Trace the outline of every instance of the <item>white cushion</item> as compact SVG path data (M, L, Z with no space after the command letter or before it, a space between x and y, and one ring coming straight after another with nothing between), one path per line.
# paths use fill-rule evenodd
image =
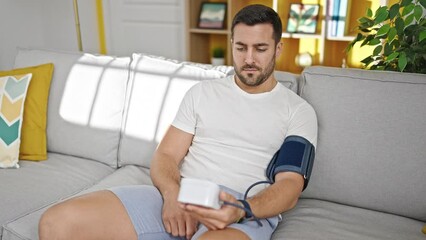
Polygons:
M48 122L47 127L48 151L83 157L103 162L113 167L117 167L117 155L125 96L128 77L129 57L119 58L108 56L97 56L89 54L27 49L19 49L15 62L15 67L27 67L49 62L54 64L54 72L51 84L48 108Z
M23 120L24 106L28 88L33 74L20 75L16 75L0 77L0 168L19 168L18 164L20 144L21 130Z
M133 54L130 69L130 77L126 103L125 114L122 139L119 152L119 165L133 164L142 166L149 167L153 152L174 118L181 101L187 90L200 80L204 80L220 78L224 77L232 72L233 68L225 66L214 67L210 65L197 64L186 62L180 62L160 57L141 54Z

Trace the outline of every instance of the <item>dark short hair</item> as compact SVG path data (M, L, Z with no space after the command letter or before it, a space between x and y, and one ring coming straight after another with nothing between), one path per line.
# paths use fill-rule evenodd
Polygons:
M268 23L272 24L273 28L273 38L277 44L281 39L282 31L282 23L280 18L278 14L271 8L264 5L258 4L252 4L254 5L249 5L243 8L235 15L233 20L231 29L232 39L234 35L234 29L237 24L242 23L251 26L262 23Z

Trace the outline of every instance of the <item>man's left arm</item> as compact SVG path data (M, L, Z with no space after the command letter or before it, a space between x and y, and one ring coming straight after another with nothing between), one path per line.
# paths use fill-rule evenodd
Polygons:
M291 209L295 206L303 189L304 184L304 180L303 176L297 173L287 171L289 172L280 172L275 175L275 183L274 183L257 194L247 200L251 208L252 213L259 218L266 218L274 216Z

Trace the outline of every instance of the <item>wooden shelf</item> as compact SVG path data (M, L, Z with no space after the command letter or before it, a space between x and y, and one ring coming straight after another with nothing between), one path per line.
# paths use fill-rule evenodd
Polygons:
M347 36L339 37L329 36L325 39L332 41L347 41L349 42L355 39L356 36Z
M317 39L321 39L324 37L320 34L311 34L295 33L291 33L283 32L282 34L282 38L290 38L299 39L306 38Z
M341 67L344 60L349 67L356 67L360 66L351 61L344 51L350 41L354 40L356 34L353 30L357 23L357 19L363 15L367 7L372 7L372 4L387 4L387 0L381 0L380 3L373 3L371 0L348 0L352 2L348 18L346 23L348 29L352 30L347 32L348 36L337 37L331 36L327 36L327 29L328 27L326 19L330 19L327 15L327 5L330 0L221 0L209 0L212 2L227 2L227 13L225 29L201 29L197 28L198 18L201 3L207 0L187 0L187 51L188 61L206 63L210 63L212 49L219 46L225 49L226 54L225 59L225 64L232 65L231 43L231 35L230 28L233 16L242 8L247 5L258 3L272 7L280 15L284 31L286 28L288 20L290 3L320 4L320 8L316 34L294 33L282 32L282 40L284 47L283 52L277 60L276 69L295 73L299 73L304 69L295 64L295 58L299 53L308 52L313 56L313 65L319 65ZM353 5L354 1L358 2Z
M193 33L210 34L221 34L226 35L231 33L227 30L218 30L204 29L196 28L192 28L188 30L190 31L188 32Z

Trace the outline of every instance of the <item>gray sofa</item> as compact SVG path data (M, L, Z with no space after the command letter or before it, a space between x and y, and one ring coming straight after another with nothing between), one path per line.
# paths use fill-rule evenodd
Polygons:
M316 111L319 123L319 135L316 159L310 184L294 209L284 214L283 219L272 239L411 239L426 239L426 235L421 232L426 220L426 75L320 67L309 67L300 76L283 72L274 73L280 82L298 93L312 105ZM207 65L182 62L141 54L121 58L45 50L19 49L14 67L23 67L53 62L55 67L49 96L47 137L48 141L48 160L40 162L20 161L20 169L0 169L0 221L3 240L28 239L38 239L37 226L39 218L46 208L62 200L84 193L119 185L150 184L149 170L152 153L174 116L184 93L197 81L219 78L232 73L232 68L224 66L214 67Z

